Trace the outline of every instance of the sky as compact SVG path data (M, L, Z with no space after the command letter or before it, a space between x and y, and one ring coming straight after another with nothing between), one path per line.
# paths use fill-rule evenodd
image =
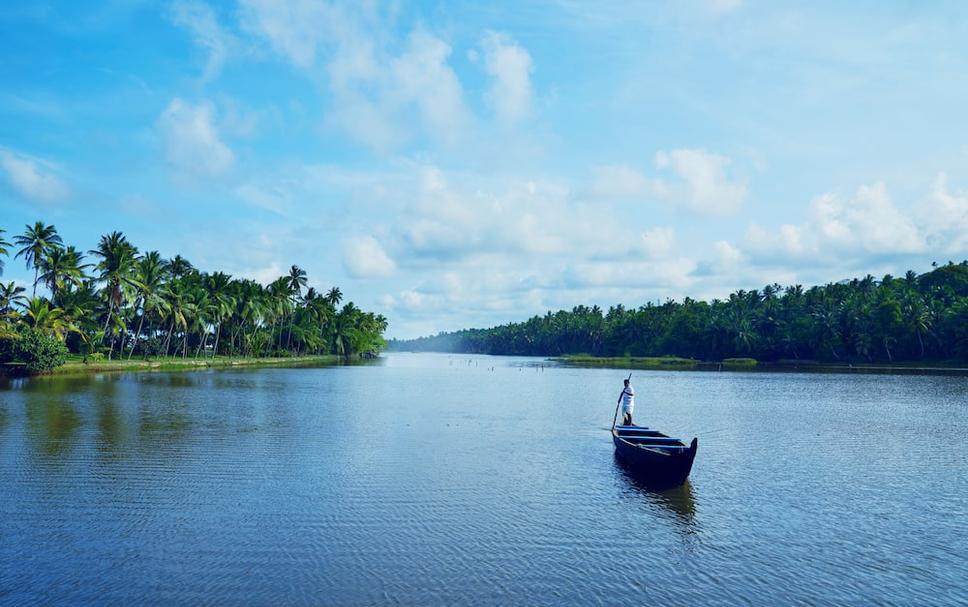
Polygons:
M580 304L637 306L670 298L713 298L772 283L814 285L862 275L895 273L968 258L968 3L895 1L790 3L747 0L475 2L347 2L323 0L148 1L116 0L103 2L36 2L0 4L0 225L10 238L38 219L55 225L67 244L91 250L101 235L119 229L142 250L184 255L199 268L269 282L297 263L319 290L338 284L347 298L390 319L389 337L407 338L461 328L490 326ZM32 281L22 259L7 259L2 280Z

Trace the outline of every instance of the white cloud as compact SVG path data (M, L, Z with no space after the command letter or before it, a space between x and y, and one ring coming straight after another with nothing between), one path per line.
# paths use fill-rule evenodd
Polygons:
M673 229L669 227L656 227L641 234L641 247L646 256L651 259L662 259L668 257L673 253L675 244L675 234Z
M879 182L872 185L861 186L853 197L846 199L836 194L827 193L817 197L811 203L811 224L821 245L843 251L862 250L871 253L913 253L925 250L925 243L912 219L898 211L891 201L884 184Z
M446 63L452 48L442 40L426 32L418 30L410 34L406 51L391 62L392 80L392 94L400 96L403 103L414 103L434 138L452 143L458 139L468 120L468 113L464 106L462 86L455 73Z
M378 241L370 235L365 237L351 240L344 245L343 258L344 267L349 275L356 278L380 278L387 277L393 274L396 268L395 262L391 259Z
M755 223L748 227L745 237L745 245L752 251L756 253L774 257L778 254L791 257L796 257L809 252L803 241L803 228L790 224L782 224L776 234Z
M682 180L685 189L679 192L674 185L670 186L669 195L675 198L681 198L687 207L699 213L714 215L723 215L735 213L748 194L745 185L731 181L726 174L726 169L730 162L729 158L700 149L677 149L668 152L659 150L655 157L656 167L661 170L670 170Z
M196 44L208 50L208 58L202 79L206 81L218 76L227 57L232 40L231 36L220 27L215 14L211 7L202 2L190 0L180 0L171 5L171 17L174 23L190 31Z
M619 287L626 290L667 288L684 289L694 282L691 275L697 268L696 262L689 258L684 257L654 262L627 261L623 262L579 262L570 267L565 273L566 285L570 288L586 288Z
M596 167L593 171L592 183L589 194L595 198L634 198L644 196L666 196L667 192L664 185L661 181L647 178L642 173L627 165L609 165Z
M422 294L415 290L408 290L400 293L399 298L399 302L402 307L409 309L417 309L423 306L425 298Z
M317 64L322 63L332 98L326 123L343 130L359 142L381 151L400 145L415 135L421 125L433 140L452 145L463 137L471 120L459 78L448 63L452 50L446 41L421 28L411 31L400 53L390 51L400 45L385 25L375 5L344 5L338 2L329 3L313 0L296 0L284 3L267 0L243 0L242 26L269 42L270 46L311 77L318 73ZM411 117L414 109L421 118L416 124Z
M313 0L241 0L241 15L243 27L266 38L274 50L290 59L296 66L308 68L314 63L318 46L343 22L342 15L332 6L325 2Z
M923 221L927 241L933 248L945 253L963 255L968 251L968 191L953 192L949 191L946 173L939 173L930 196L920 204L919 215Z
M531 109L533 93L530 75L534 67L530 54L514 40L504 33L488 31L481 41L485 71L492 77L492 83L487 95L487 100L500 120L512 123L519 121L528 115Z
M195 105L188 103L179 98L174 98L159 117L157 126L164 140L166 159L178 178L183 179L191 177L211 177L223 174L231 167L234 161L234 155L231 149L221 141L215 122L215 107L208 101Z
M6 149L0 149L0 166L6 174L10 186L26 199L41 202L50 202L62 199L69 195L69 189L58 177L52 174L52 166L43 161L16 153Z

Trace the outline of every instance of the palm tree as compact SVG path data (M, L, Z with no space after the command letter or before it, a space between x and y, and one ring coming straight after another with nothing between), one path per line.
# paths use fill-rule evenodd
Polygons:
M26 305L22 319L23 323L33 328L63 340L66 332L75 329L66 317L62 309L50 306L50 302L43 297L33 297Z
M207 277L205 284L208 295L210 306L211 318L216 324L217 329L212 354L212 358L217 354L223 319L232 312L234 301L229 293L232 277L219 271Z
M189 275L194 269L191 263L186 259L180 255L177 255L168 262L168 270L173 278L178 279Z
M334 286L327 292L326 297L327 300L330 304L334 308L340 304L342 300L343 296L342 292L339 288Z
M44 255L49 249L60 248L63 243L61 238L58 234L54 225L47 225L39 221L32 226L26 224L24 234L15 237L15 245L23 247L16 253L15 258L24 257L27 268L34 267L34 276L32 297L36 295L36 289L39 271Z
M110 234L102 236L96 249L89 252L100 259L96 267L99 272L100 281L105 282L108 311L104 325L104 331L108 330L113 316L121 306L123 299L122 287L136 287L137 283L132 276L132 272L138 251L121 232L115 231Z
M13 281L6 283L0 283L0 312L11 312L14 304L23 305L28 301L22 294L26 289L17 285Z
M290 269L287 279L287 283L293 302L294 307L301 293L302 287L306 286L307 282L307 275L306 271L293 264ZM287 337L287 350L290 346L292 333L294 314L290 315L289 329Z
M0 229L0 275L1 277L5 266L5 261L1 258L10 254L7 247L11 247L11 243L5 240L3 236L6 230Z
M58 247L47 250L43 257L40 267L42 273L39 278L47 287L50 291L52 300L56 301L59 292L72 286L79 287L86 277L85 271L89 264L83 264L83 254L77 251L74 246L70 246L65 249Z
M168 264L157 251L150 251L140 258L135 265L134 270L136 284L135 289L138 295L138 300L136 304L136 308L140 306L141 312L139 323L128 354L129 361L140 338L145 319L153 311L163 304L159 291L167 274Z

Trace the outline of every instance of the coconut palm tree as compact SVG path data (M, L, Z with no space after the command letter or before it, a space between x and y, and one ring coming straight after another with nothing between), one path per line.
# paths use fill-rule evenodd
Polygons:
M100 260L95 267L99 272L99 280L105 283L107 304L108 309L103 329L107 332L113 316L119 309L123 302L123 288L137 287L137 283L132 274L138 251L121 232L115 231L107 235L102 236L96 249L89 252Z
M14 304L24 306L27 300L22 294L26 291L24 288L17 285L12 281L5 283L0 283L0 312L12 312Z
M134 272L136 284L134 288L137 296L136 308L140 307L141 312L137 330L129 351L128 357L129 361L140 338L145 319L154 311L165 302L160 295L160 290L168 273L168 262L156 251L150 251L145 254L135 263Z
M66 248L59 247L48 249L43 256L40 266L41 273L39 278L50 291L52 300L57 301L58 294L65 289L81 286L86 278L85 271L91 265L82 263L84 256L73 245Z
M2 276L5 265L5 261L1 258L9 255L8 247L10 247L11 243L5 240L4 236L5 230L0 229L0 276Z
M224 318L230 315L234 306L234 301L230 293L230 288L232 281L230 276L219 271L206 277L205 284L210 305L211 320L216 324L216 332L212 355L213 358L217 353Z
M307 282L307 275L306 271L293 264L286 279L294 309L301 294L302 288L306 286ZM287 337L287 349L290 349L294 316L294 313L289 316L289 329Z
M25 232L14 239L16 245L22 247L16 254L15 258L24 257L27 268L34 267L34 276L32 296L36 296L36 288L38 280L39 270L45 254L50 249L59 248L63 245L62 238L58 235L54 225L47 225L39 221L32 226L28 224L25 228Z
M173 278L177 279L190 275L194 269L191 263L186 259L180 255L177 255L168 262L168 271Z
M341 303L343 296L342 292L339 288L334 286L327 292L326 297L327 300L334 309Z
M24 309L24 313L21 320L24 324L38 330L63 340L66 332L74 329L61 308L50 307L50 303L47 299L40 297L32 297Z

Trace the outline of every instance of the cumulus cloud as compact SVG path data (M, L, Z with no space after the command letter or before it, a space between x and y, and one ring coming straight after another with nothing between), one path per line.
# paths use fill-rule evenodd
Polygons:
M814 266L821 264L827 267L846 264L863 268L876 267L886 259L905 257L928 258L932 255L963 255L968 247L968 192L951 192L945 175L940 173L929 194L907 212L895 205L885 185L879 182L861 186L850 196L830 192L819 195L809 203L807 220L800 224L784 224L774 231L754 223L748 227L744 243L745 249L752 254L754 263L771 266L793 263Z
M746 232L745 239L746 246L753 252L773 257L779 254L785 257L797 257L808 252L803 241L803 228L790 224L782 224L777 232L773 232L755 223L749 226Z
M50 202L62 199L69 195L69 189L53 172L52 166L46 162L5 149L0 149L0 165L10 186L23 197L31 201L44 202Z
M934 249L947 254L964 254L968 247L968 191L953 192L949 191L947 175L943 172L938 174L931 194L921 203L918 215L923 219L923 228L928 243Z
M422 125L432 140L451 145L460 140L471 118L459 78L449 64L452 48L445 40L421 28L413 29L402 46L391 34L392 28L386 27L375 5L346 7L343 3L306 0L282 3L269 0L242 0L242 27L268 42L274 50L313 77L321 64L333 99L327 119L328 124L343 130L360 143L378 150L385 150L399 145L415 135L415 127ZM421 120L415 124L410 116L414 109Z
M378 241L372 235L347 241L344 246L343 257L344 267L349 275L355 278L383 278L392 275L396 268L395 262L391 259Z
M620 199L635 198L645 196L664 196L668 194L664 185L660 180L650 179L637 170L627 165L607 165L594 168L592 172L592 180L589 193L592 198L616 198Z
M171 19L177 25L184 28L190 32L196 44L208 51L208 57L202 79L208 81L218 76L227 58L232 41L232 37L221 28L214 12L210 6L202 2L189 0L179 0L171 5Z
M194 177L213 177L225 173L234 163L234 155L231 149L221 140L215 122L215 107L207 101L194 105L175 97L158 118L157 127L164 141L166 160L179 180Z
M673 229L669 227L656 227L641 234L640 239L641 248L646 257L653 259L663 259L668 257L674 252L675 240L675 233Z
M658 151L654 159L657 169L672 171L681 181L681 187L670 185L669 196L680 200L689 208L698 213L714 215L724 215L734 213L745 199L747 194L746 186L731 180L726 173L726 169L730 163L730 158L700 149L678 149L670 151Z
M452 142L457 139L468 118L463 99L462 87L455 73L446 63L452 48L442 40L426 32L418 30L410 34L407 50L391 62L394 94L402 96L402 101L415 104L426 123L436 138Z
M924 250L925 244L917 228L911 218L901 213L893 204L883 183L878 182L872 185L861 186L853 197L847 198L831 193L824 194L814 199L811 204L812 222L822 245L842 250L862 250L873 253L912 253Z
M531 109L533 93L530 75L533 69L533 62L528 51L507 35L499 32L488 31L481 41L484 71L491 77L492 83L487 93L487 100L500 120L512 123L519 121L528 115Z

